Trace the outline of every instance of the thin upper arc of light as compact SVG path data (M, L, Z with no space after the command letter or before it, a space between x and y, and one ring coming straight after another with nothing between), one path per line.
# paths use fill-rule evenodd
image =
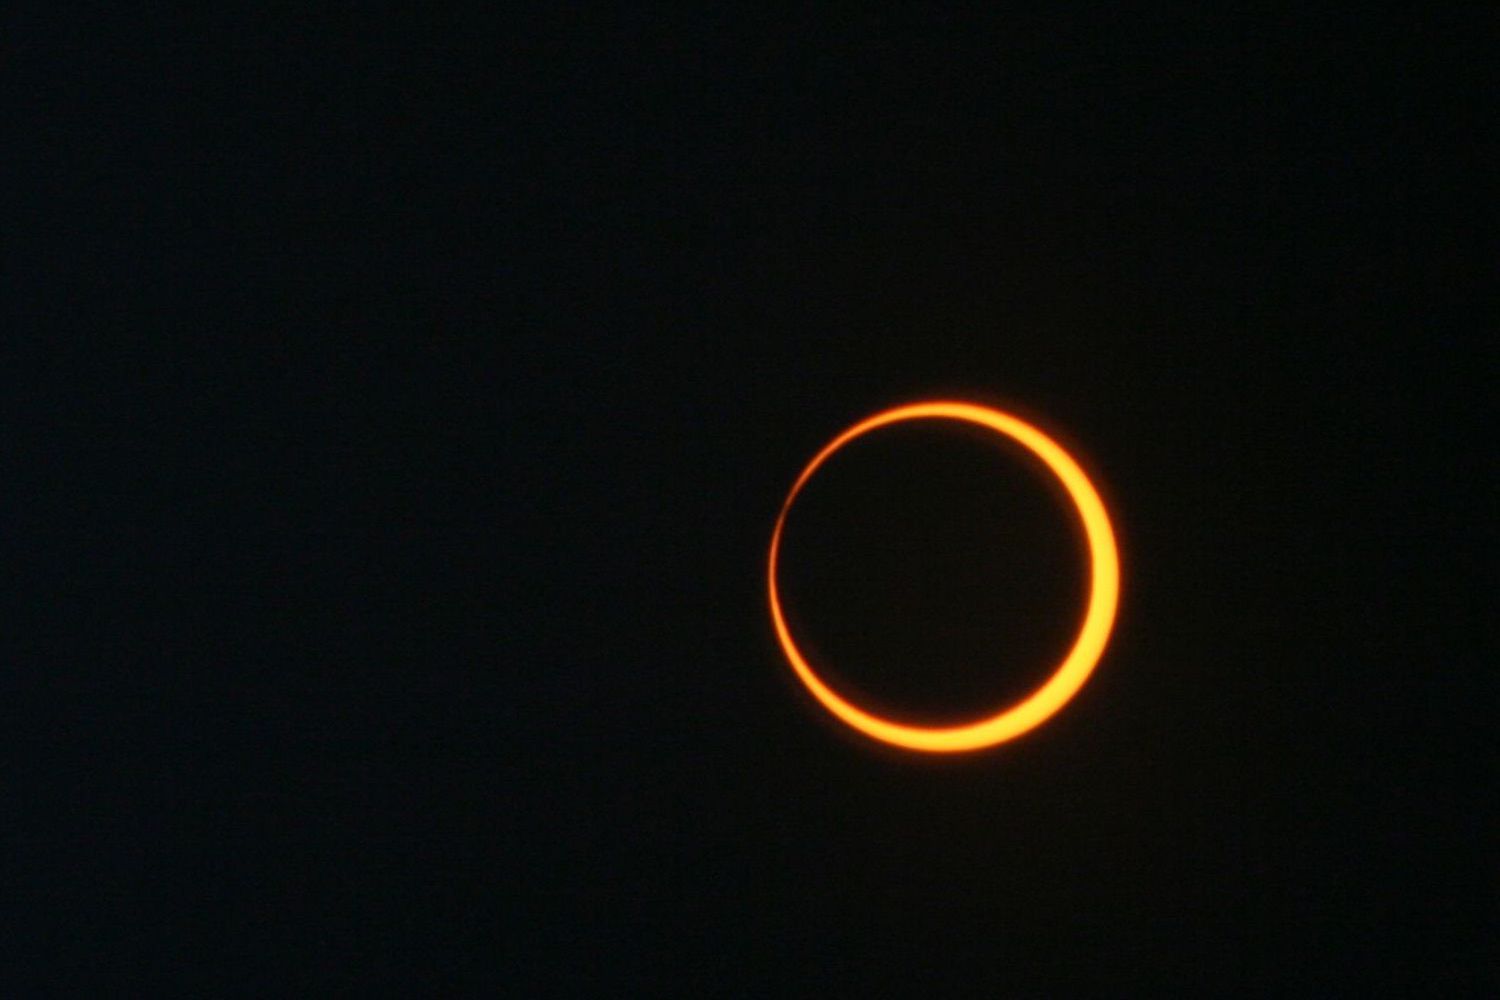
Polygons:
M780 510L772 535L768 560L768 595L774 628L784 652L800 680L825 708L854 729L881 741L913 750L932 752L957 752L981 749L1017 737L1047 720L1072 698L1088 679L1108 643L1117 608L1120 584L1119 557L1109 516L1093 484L1068 452L1039 429L1014 416L992 408L959 401L929 401L892 408L873 415L845 430L814 456L795 481ZM795 644L783 613L777 589L777 563L783 529L792 504L805 484L828 458L855 438L887 425L918 419L952 419L982 426L1015 440L1038 456L1061 481L1081 518L1090 552L1091 580L1087 610L1073 646L1047 681L1022 701L978 721L949 727L925 727L902 723L867 712L840 696L819 677Z

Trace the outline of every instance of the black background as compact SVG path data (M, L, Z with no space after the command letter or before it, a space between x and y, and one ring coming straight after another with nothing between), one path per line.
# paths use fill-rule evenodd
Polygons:
M4 669L7 992L291 995L377 988L526 995L1126 994L1140 991L1481 993L1496 986L1493 667L1490 404L1494 209L1480 193L1494 165L1494 26L1427 14L1056 13L992 23L961 16L622 14L565 5L534 16L264 13L243 19L106 11L6 16L15 129L5 257L7 663ZM799 689L780 657L764 606L764 551L784 490L825 440L875 409L939 395L999 403L1034 417L1078 450L1116 516L1124 566L1122 614L1099 672L1058 717L1021 740L978 755L933 759L885 749L837 726ZM802 516L801 619L827 651L857 651L844 680L899 708L951 716L987 690L1013 697L1076 615L1082 571L1066 512L1022 461L928 430L832 466ZM943 650L929 689L902 651ZM942 536L948 542L876 552L855 541ZM977 602L930 636L921 625L963 596ZM941 601L906 577L955 584ZM1002 656L998 679L966 654Z

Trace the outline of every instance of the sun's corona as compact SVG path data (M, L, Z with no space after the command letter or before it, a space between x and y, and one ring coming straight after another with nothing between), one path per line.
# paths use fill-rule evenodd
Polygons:
M1120 589L1119 557L1109 516L1093 484L1072 456L1050 437L1024 420L990 407L960 401L930 401L892 408L872 415L842 432L813 457L795 480L779 512L771 538L768 561L768 591L771 616L780 645L800 681L827 710L849 726L873 738L907 749L930 752L958 752L982 749L1016 737L1043 723L1068 702L1086 682L1106 647L1115 617ZM1040 458L1064 486L1081 520L1090 553L1090 592L1082 623L1072 647L1048 680L1020 702L973 722L947 727L914 726L872 714L845 699L820 678L795 644L782 609L777 583L777 566L783 530L794 501L809 479L834 453L856 438L890 424L921 419L953 420L981 426L1016 441Z

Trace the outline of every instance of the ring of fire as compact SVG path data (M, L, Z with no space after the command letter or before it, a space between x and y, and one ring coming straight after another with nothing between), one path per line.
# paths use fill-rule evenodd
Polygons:
M1072 698L1090 676L1108 641L1117 608L1120 582L1119 557L1110 520L1096 489L1071 455L1042 431L1010 414L988 407L957 401L929 401L889 409L872 415L841 433L812 458L793 484L779 512L771 539L768 562L768 589L771 614L780 645L800 681L827 710L849 726L873 738L908 749L930 752L957 752L981 749L1019 736L1048 719ZM817 469L838 450L856 438L889 424L920 419L949 419L978 425L1017 441L1041 459L1063 484L1081 518L1090 552L1090 595L1083 621L1073 645L1051 677L1022 701L978 721L949 727L928 727L905 724L869 713L840 696L819 677L796 646L782 611L777 585L777 563L785 520L798 494Z

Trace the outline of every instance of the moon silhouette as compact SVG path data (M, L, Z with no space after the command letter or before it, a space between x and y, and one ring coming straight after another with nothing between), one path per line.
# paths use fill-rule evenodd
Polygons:
M960 401L928 401L887 409L862 420L838 435L813 457L794 482L780 509L771 538L768 561L768 591L771 616L780 645L798 678L824 708L850 727L884 743L918 751L944 753L979 750L1018 737L1047 720L1068 702L1087 681L1106 647L1116 614L1120 584L1119 557L1109 516L1094 486L1073 457L1053 439L1029 423L994 408ZM865 711L840 695L820 678L796 645L783 614L777 584L777 565L782 534L789 511L804 485L833 454L854 439L890 424L921 419L946 419L978 425L1016 441L1040 458L1064 486L1083 524L1090 553L1090 593L1082 624L1072 647L1048 680L1021 701L970 723L940 727L910 725Z

